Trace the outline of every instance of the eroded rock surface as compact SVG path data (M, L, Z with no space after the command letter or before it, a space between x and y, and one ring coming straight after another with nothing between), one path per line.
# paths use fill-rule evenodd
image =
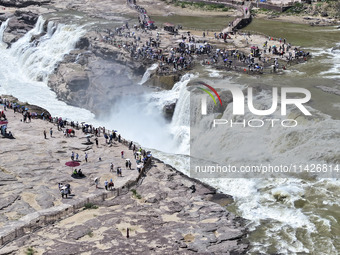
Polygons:
M103 202L98 209L84 210L51 226L46 227L19 239L6 246L3 251L9 254L23 251L29 247L44 254L52 254L56 251L62 254L78 254L88 252L92 254L197 254L246 254L248 247L245 237L247 232L241 219L230 213L225 208L214 202L208 200L215 192L214 190L186 177L165 165L156 159L153 166L147 173L140 186L135 191ZM191 190L192 185L196 186L196 191Z

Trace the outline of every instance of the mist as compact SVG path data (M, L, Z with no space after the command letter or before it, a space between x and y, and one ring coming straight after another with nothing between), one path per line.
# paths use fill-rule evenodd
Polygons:
M162 151L172 153L176 153L176 143L173 139L173 137L169 131L171 126L171 123L165 119L161 110L147 100L145 93L140 95L134 95L124 96L124 98L120 98L115 102L110 111L110 113L100 120L107 124L111 128L117 131L123 138L137 142L147 148L156 148Z

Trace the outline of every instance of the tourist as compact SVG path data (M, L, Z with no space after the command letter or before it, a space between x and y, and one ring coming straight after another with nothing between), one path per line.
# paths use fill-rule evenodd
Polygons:
M111 179L108 185L109 189L109 190L113 190L114 184L112 180L113 179Z
M99 182L99 178L97 176L94 180L96 187L97 188L98 188Z

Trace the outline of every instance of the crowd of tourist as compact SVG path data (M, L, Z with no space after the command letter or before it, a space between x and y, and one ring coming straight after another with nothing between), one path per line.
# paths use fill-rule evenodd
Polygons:
M98 137L104 137L106 146L112 146L112 144L116 142L125 144L133 153L136 163L136 169L140 173L142 168L144 167L146 163L151 157L151 152L147 152L143 149L141 147L137 148L136 144L131 141L129 142L121 138L121 135L115 130L108 130L104 127L96 127L90 124L86 124L85 122L80 123L67 120L61 117L53 117L48 113L44 112L40 114L36 114L34 118L41 119L52 123L58 127L58 131L65 133L72 129L75 133L76 130L83 133L88 140L92 137L95 137L97 147L98 145ZM6 121L6 124L0 126L1 134L4 137L9 135L13 137L11 132L7 133L7 125L8 123L5 112L10 109L15 113L21 113L22 117L21 121L25 122L25 117L30 115L28 107L23 107L17 103L0 97L0 102L3 106L4 110L0 112L0 121ZM59 183L59 190L63 198L67 198L71 193L70 184L65 184ZM75 178L84 178L86 177L81 170L73 169L71 176ZM80 158L78 153L72 151L71 156L71 161L80 162ZM133 170L131 159L126 159L125 162L126 169ZM112 190L114 185L112 180L104 187L108 190ZM117 165L117 176L122 178L122 167ZM85 151L84 158L86 163L88 162L89 154ZM53 129L50 127L50 137L53 138ZM45 140L47 138L47 133L45 129L43 132ZM113 173L114 166L111 162L110 169ZM121 151L122 158L124 158L125 152ZM95 181L99 182L99 178ZM70 135L65 137L71 137ZM98 183L96 185L98 188Z

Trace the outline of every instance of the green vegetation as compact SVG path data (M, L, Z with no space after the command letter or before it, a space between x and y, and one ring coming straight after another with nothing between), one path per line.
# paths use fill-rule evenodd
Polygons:
M282 13L277 11L264 8L253 8L252 10L252 14L259 14L274 15L279 15Z
M140 194L139 195L135 189L131 189L131 191L133 194L137 199L141 199L142 197Z
M33 255L35 252L33 248L32 247L28 247L26 251L26 255Z
M84 206L84 210L89 209L96 209L99 207L97 206L92 203L86 203Z
M174 0L171 2L176 6L181 6L181 8L185 8L188 6L190 6L196 8L212 11L216 10L217 11L221 11L225 12L230 10L231 9L227 7L226 8L224 4L212 4L201 2L191 2Z
M286 11L287 13L296 14L300 14L305 8L303 4L301 3L297 3L299 2L295 3L293 7L292 7Z
M271 10L264 8L260 8L259 11L262 12L270 12Z
M93 237L94 233L93 235L93 231L91 231L86 234L90 237Z

